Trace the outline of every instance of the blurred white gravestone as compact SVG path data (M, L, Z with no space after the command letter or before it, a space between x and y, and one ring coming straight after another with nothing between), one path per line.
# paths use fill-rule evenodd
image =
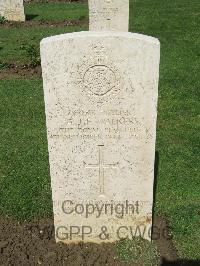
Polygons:
M0 14L1 16L6 18L6 20L13 21L25 21L25 16L24 11L23 0L0 0Z
M113 242L122 238L131 238L138 235L150 240L151 236L153 195L155 145L159 70L160 43L157 39L139 34L116 32L82 32L60 35L43 39L41 43L41 52L48 144L56 238L56 242L75 243L80 241L97 243L106 242Z
M115 31L121 31L128 32L129 26L129 0L89 0L89 27L90 31L108 31L106 30Z

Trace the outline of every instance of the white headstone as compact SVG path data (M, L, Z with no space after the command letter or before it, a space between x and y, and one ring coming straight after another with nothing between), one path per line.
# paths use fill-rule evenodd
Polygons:
M108 30L113 31L122 31L127 32L129 28L129 0L89 0L89 27L90 31L104 31Z
M124 238L140 235L149 240L151 236L155 146L158 87L160 45L157 39L138 34L110 32L82 32L78 33L66 34L43 39L41 43L41 53L48 139L48 143L56 236L56 240L68 243L81 241L101 243L102 241L111 242Z
M23 4L23 0L0 0L0 15L10 21L25 21L24 8Z

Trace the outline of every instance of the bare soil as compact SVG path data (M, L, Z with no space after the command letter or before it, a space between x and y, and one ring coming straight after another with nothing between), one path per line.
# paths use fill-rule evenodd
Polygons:
M117 255L115 247L113 244L103 244L99 245L93 244L85 244L81 243L77 245L72 245L56 244L54 240L54 234L53 219L44 219L21 223L5 217L0 217L0 266L15 265L25 266L29 265L33 266L38 265L56 265L79 266L102 265L117 266L130 265L135 266L138 264L130 263L132 264L127 264L120 261ZM177 255L172 243L170 240L159 238L161 239L156 240L158 250L162 258L160 265L165 265L162 261L174 263L177 259ZM167 225L165 220L158 216L155 220L155 225L162 227Z
M42 76L41 66L33 67L29 65L15 65L17 64L10 63L7 68L0 69L0 80L2 80L12 78L22 79L37 78L41 78Z
M54 27L80 26L87 26L89 22L88 23L88 19L67 19L63 21L57 21L39 20L32 20L32 19L31 15L27 15L27 20L24 22L7 21L2 24L0 24L0 28L12 28L31 27Z

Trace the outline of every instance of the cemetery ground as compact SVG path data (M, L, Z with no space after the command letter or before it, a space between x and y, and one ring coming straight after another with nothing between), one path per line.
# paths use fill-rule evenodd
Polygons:
M142 264L156 265L157 254L153 247L143 242L139 244L141 250L136 252L134 240L116 244L116 248L109 244L99 246L88 244L69 247L54 243L52 233L52 208L47 143L43 94L39 52L39 43L42 38L53 35L69 32L88 30L88 9L86 3L54 3L33 3L25 5L26 23L21 23L0 21L0 115L1 119L0 172L0 265L5 265L7 259L13 265L28 265L26 261L45 265L59 263L58 265L97 265L124 265L117 256L135 265ZM157 37L161 43L161 58L157 134L155 176L155 221L157 225L162 224L162 230L166 227L166 221L170 228L168 236L172 236L172 240L168 240L164 237L159 238L154 244L157 248L159 254L169 260L174 261L178 260L177 265L181 265L181 261L188 265L200 265L200 223L199 134L199 74L200 38L199 40L200 6L199 0L154 0L150 1L143 0L139 1L131 1L130 20L130 31Z

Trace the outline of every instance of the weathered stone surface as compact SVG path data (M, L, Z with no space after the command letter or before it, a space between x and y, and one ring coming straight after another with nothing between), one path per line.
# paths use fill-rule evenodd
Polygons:
M0 0L0 15L4 17L8 20L13 21L25 21L24 8L23 4L23 0Z
M106 241L112 242L123 237L131 238L134 234L138 235L140 230L143 238L150 239L150 230L152 223L152 215L156 126L160 47L157 39L138 34L107 32L83 32L79 33L66 34L43 39L41 43L41 53L45 101L51 181L54 207L54 216L55 228L57 233L56 240L68 243L80 241L100 243ZM87 207L91 213L95 206L93 215L87 212ZM70 229L78 234L70 235ZM83 238L82 230L88 233ZM107 228L105 236L103 225ZM129 209L127 204L133 204ZM102 214L97 210L102 208ZM125 213L122 218L123 208Z
M96 0L89 0L89 19L90 17L89 27L90 31L104 31L108 30L113 31L121 31L128 32L129 26L129 0L100 0L102 1Z

